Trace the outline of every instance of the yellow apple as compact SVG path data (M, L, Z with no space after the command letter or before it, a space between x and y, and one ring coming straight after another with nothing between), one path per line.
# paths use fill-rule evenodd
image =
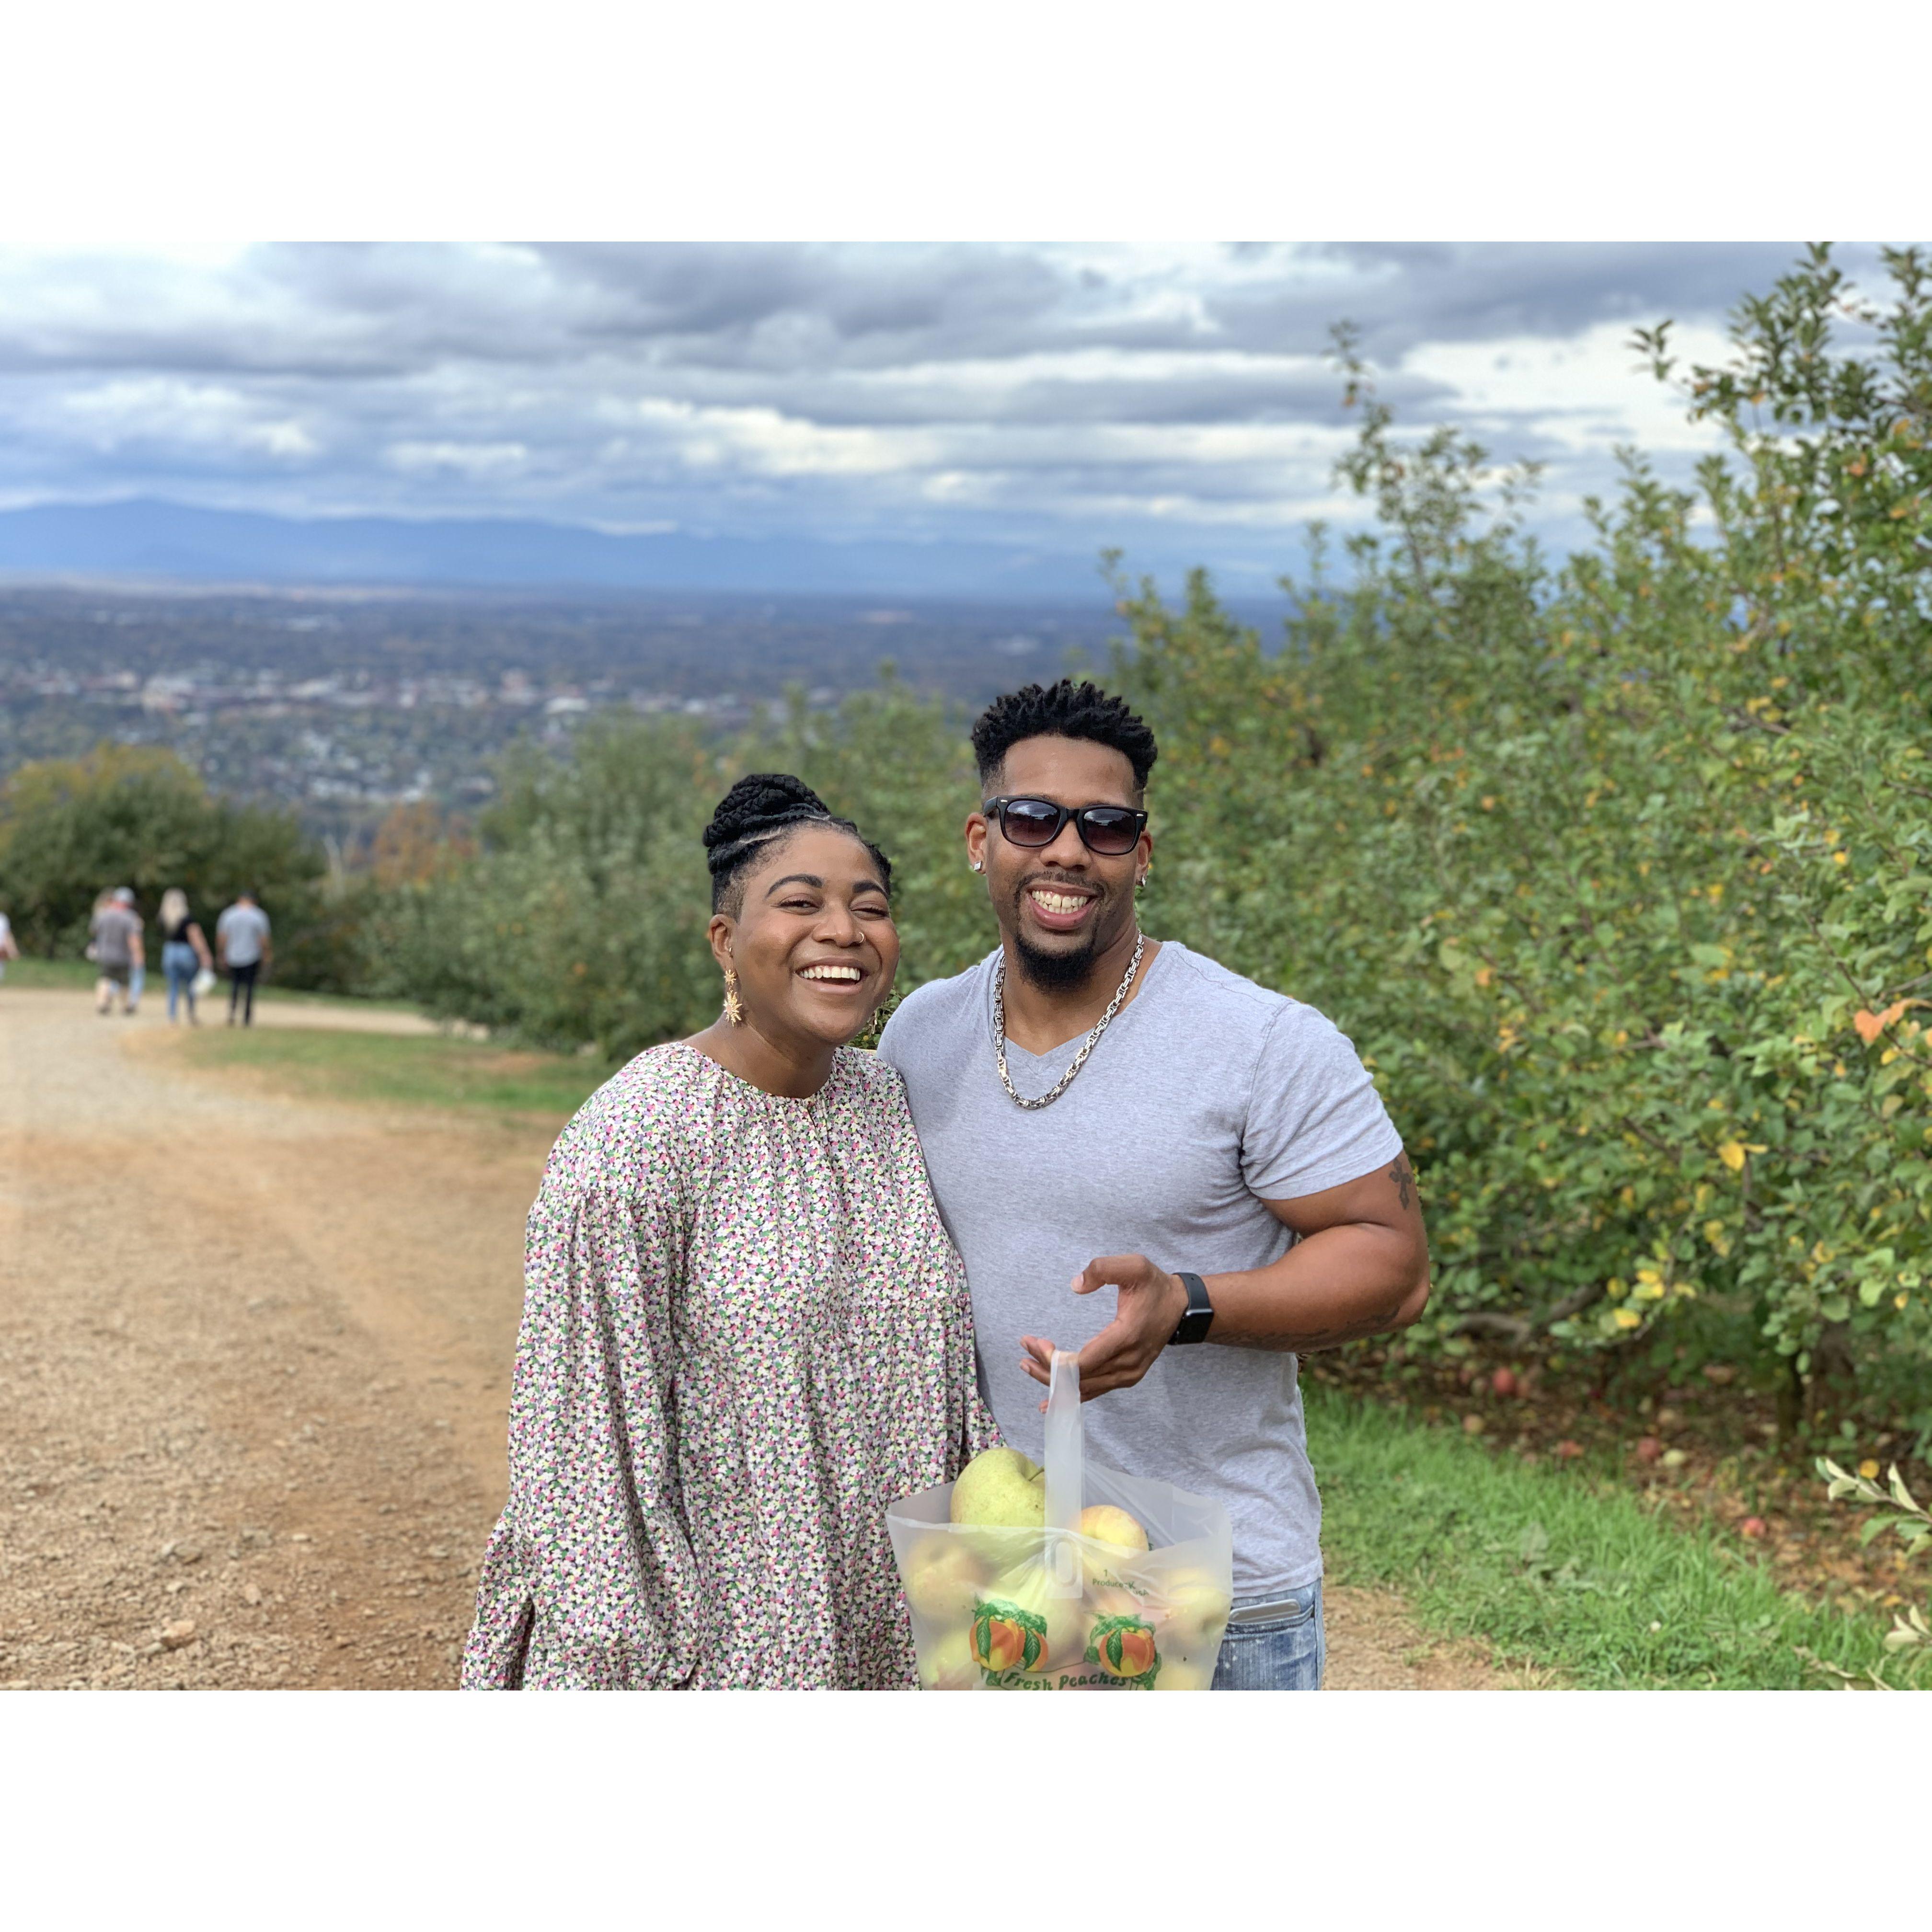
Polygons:
M954 1483L950 1503L950 1520L957 1524L1020 1529L1042 1528L1045 1520L1044 1470L1016 1450L1003 1448L985 1450L972 1460Z
M1204 1690L1210 1688L1215 1660L1212 1658L1196 1662L1169 1657L1164 1658L1154 1687L1157 1690Z
M1191 1568L1174 1570L1160 1580L1155 1600L1159 1606L1155 1622L1171 1629L1184 1648L1198 1648L1210 1635L1217 1640L1230 1607L1230 1596L1216 1578L1204 1570Z
M970 1629L963 1628L950 1632L921 1651L917 1668L918 1679L922 1689L948 1690L974 1688L981 1682L980 1670L971 1654Z
M1128 1512L1116 1506L1102 1504L1084 1508L1080 1519L1079 1533L1085 1537L1126 1550L1144 1552L1150 1548L1145 1528Z
M1085 1609L1092 1618L1146 1615L1140 1600L1132 1592L1117 1586L1096 1585L1088 1588L1084 1600Z
M932 1622L957 1621L963 1626L970 1615L975 1591L983 1579L981 1568L962 1538L937 1532L921 1540L910 1555L904 1587L908 1604L917 1616Z

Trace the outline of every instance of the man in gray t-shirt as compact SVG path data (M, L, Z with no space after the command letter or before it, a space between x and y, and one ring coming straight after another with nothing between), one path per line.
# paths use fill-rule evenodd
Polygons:
M99 970L94 994L97 1014L107 1015L117 992L122 1000L124 1014L131 1017L137 1010L141 987L136 975L145 972L143 925L135 907L135 896L131 887L116 889L97 910L89 926L92 956Z
M1221 1500L1234 1526L1236 1612L1214 1679L1217 1688L1316 1688L1322 1666L1318 1498L1306 1449L1294 1352L1383 1331L1415 1319L1428 1293L1426 1241L1402 1144L1350 1042L1315 1010L1258 986L1179 944L1143 938L1133 899L1151 857L1142 804L1153 735L1118 699L1065 682L1000 699L974 728L986 803L966 821L969 862L986 875L1002 944L964 974L916 989L888 1022L879 1050L902 1072L938 1202L968 1266L986 1394L1007 1441L1037 1457L1043 1445L1040 1404L1054 1346L1079 1349L1088 1444L1100 1462Z
M238 1016L243 1025L251 1025L253 1001L257 976L271 956L271 922L251 892L244 892L218 916L216 932L217 958L230 974L230 990L228 1024L233 1026Z

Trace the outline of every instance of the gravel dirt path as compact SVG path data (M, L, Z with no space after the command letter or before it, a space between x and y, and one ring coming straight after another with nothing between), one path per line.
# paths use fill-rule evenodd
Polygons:
M502 1498L507 1380L520 1304L522 1225L552 1136L548 1128L288 1098L247 1077L188 1069L158 1012L98 1019L84 994L0 988L0 1684L9 1688L447 1688L470 1618L477 1559ZM1329 1592L1330 1688L1508 1688L1476 1646L1428 1642L1390 1597L1338 1587ZM258 1024L350 1025L395 1034L428 1030L406 1015L265 1001Z

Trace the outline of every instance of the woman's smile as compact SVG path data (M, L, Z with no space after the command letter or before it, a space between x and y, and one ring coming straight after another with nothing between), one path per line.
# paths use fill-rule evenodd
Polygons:
M840 986L857 986L869 976L860 966L848 962L815 962L797 968L799 976L815 982Z

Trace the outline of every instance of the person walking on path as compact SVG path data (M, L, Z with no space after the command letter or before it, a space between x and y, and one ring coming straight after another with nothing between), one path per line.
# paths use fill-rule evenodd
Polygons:
M96 1012L104 1017L110 1012L116 993L121 994L124 1016L132 1017L138 1009L140 988L136 976L145 974L143 924L135 908L135 896L132 889L124 886L116 890L94 914L91 928L91 951L99 971L94 992Z
M4 980L7 963L20 957L19 949L13 935L10 922L4 911L0 911L0 980Z
M1421 1314L1429 1292L1428 1251L1415 1184L1400 1139L1353 1046L1324 1015L1138 927L1136 902L1153 857L1144 794L1156 752L1154 733L1118 698L1067 680L998 699L972 732L982 798L965 820L966 862L987 884L1000 943L975 967L915 989L886 1024L878 1052L901 1072L936 1196L967 1267L988 1402L1006 1441L1037 1460L1054 1340L1078 1351L1089 1450L1101 1462L1221 1501L1234 1529L1234 1606L1214 1680L1215 1688L1317 1689L1324 1662L1318 1496L1306 1450L1295 1355L1407 1325ZM1084 1298L1113 1286L1114 1308Z
M171 887L163 896L158 918L163 940L161 960L166 985L167 1016L170 1024L177 1023L178 1004L184 996L189 1024L197 1024L196 978L200 972L212 969L212 956L200 926L192 918L188 902L182 890Z
M230 978L230 995L227 1024L235 1025L238 1005L243 1025L252 1025L253 1000L258 975L273 957L270 921L251 892L244 891L218 916L216 937L216 952Z

